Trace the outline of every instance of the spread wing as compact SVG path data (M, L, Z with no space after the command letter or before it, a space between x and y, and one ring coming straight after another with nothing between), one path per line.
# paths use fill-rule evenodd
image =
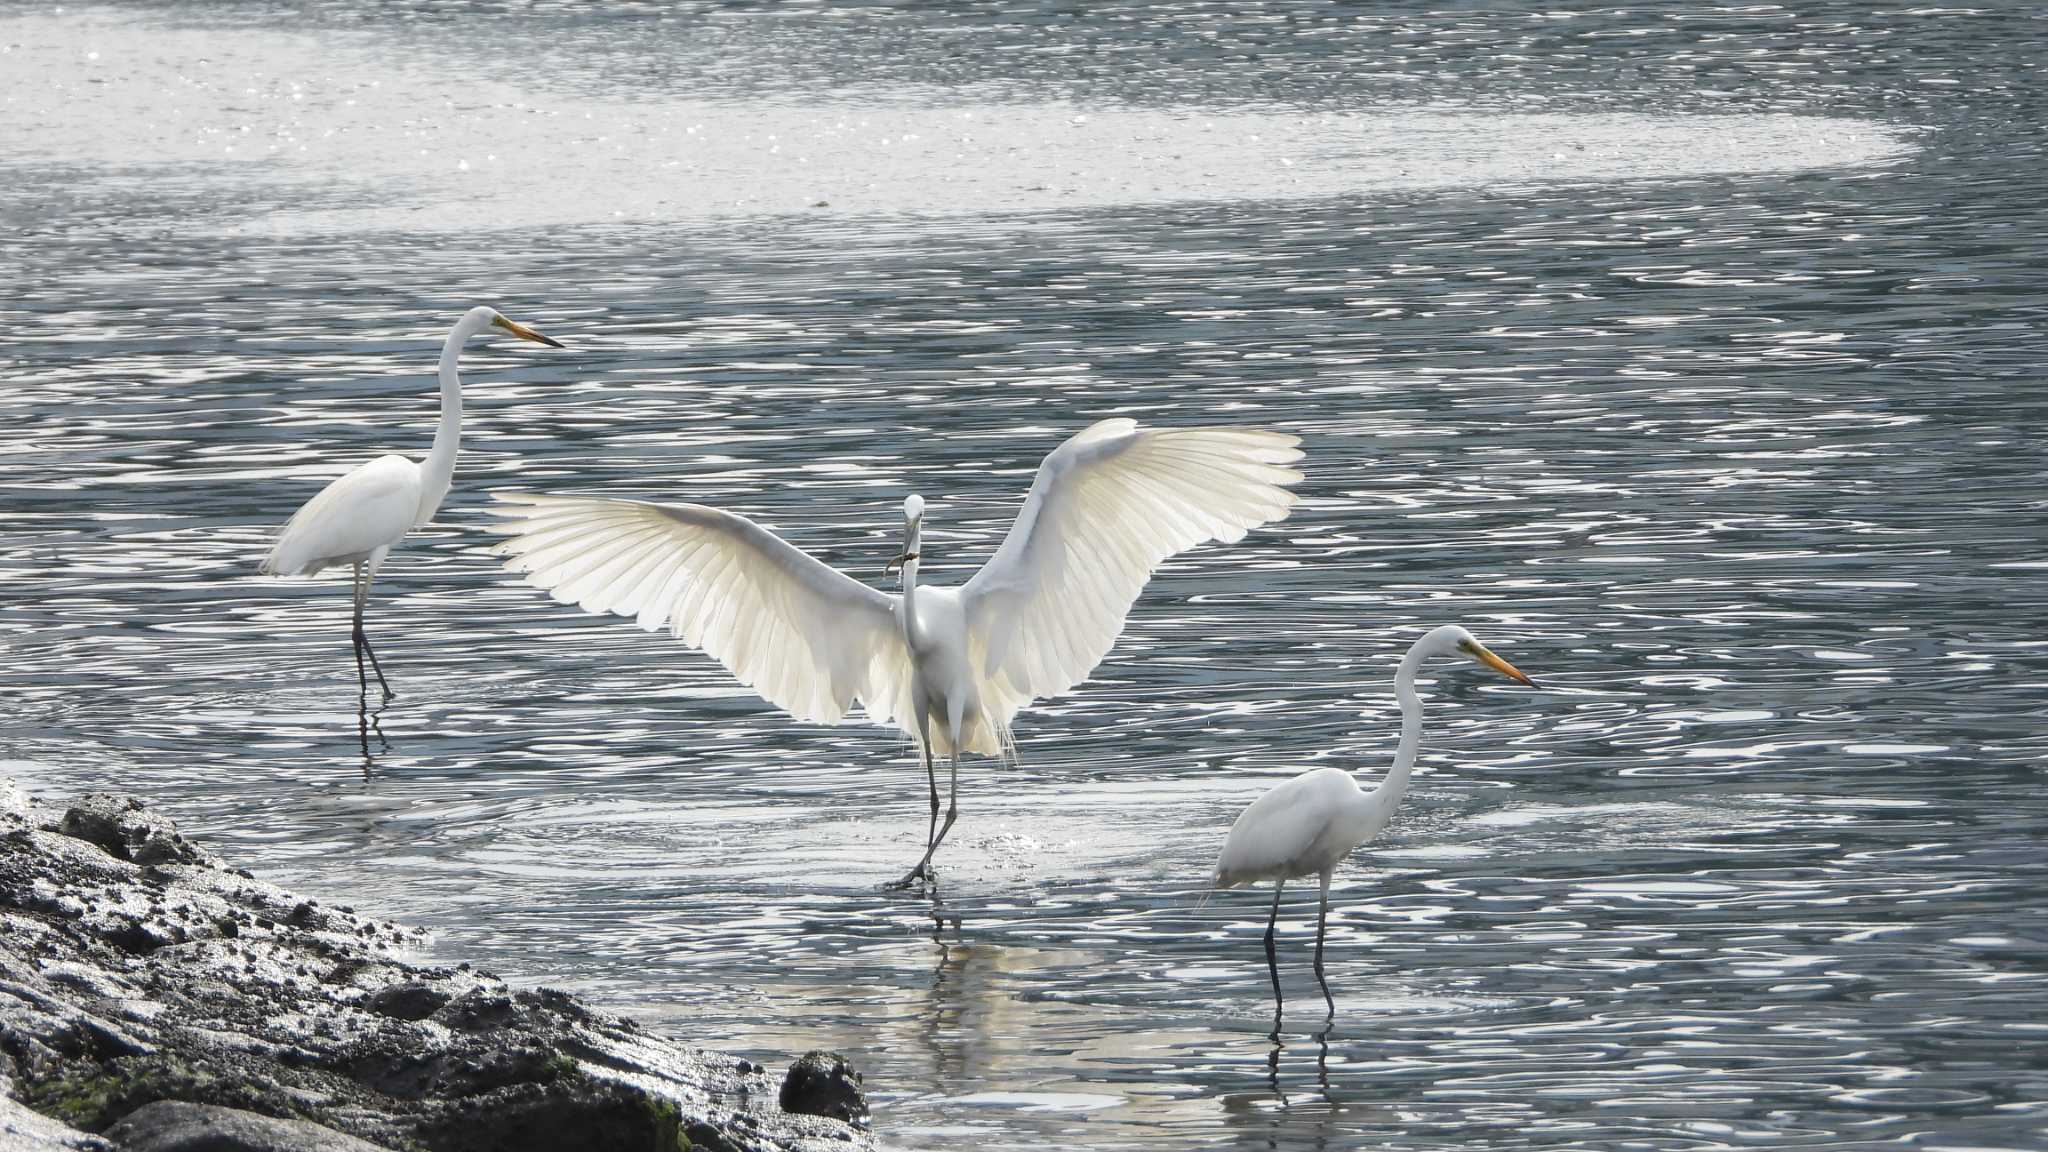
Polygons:
M895 621L896 601L825 564L745 517L700 505L494 493L505 506L492 510L509 521L494 527L512 537L496 546L508 570L525 574L526 581L590 612L632 616L649 632L667 625L672 635L704 651L768 701L805 721L838 722L858 699L875 723L904 725L895 712L908 695L910 656Z
M1168 557L1206 541L1236 542L1252 527L1285 518L1297 498L1285 488L1302 478L1290 465L1301 458L1295 436L1241 428L1140 429L1131 419L1103 420L1067 440L1042 462L1024 505L998 551L961 591L971 642L996 691L984 691L984 706L1008 709L1004 723L1031 698L1059 695L1086 678L1121 634L1126 615L1152 572Z

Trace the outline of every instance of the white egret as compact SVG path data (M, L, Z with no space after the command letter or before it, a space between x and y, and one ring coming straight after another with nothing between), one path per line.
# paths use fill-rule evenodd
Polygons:
M449 491L460 434L461 384L456 368L460 349L470 337L496 326L522 339L560 348L562 344L480 305L459 318L445 341L439 364L441 415L430 452L422 464L394 454L379 456L331 482L293 515L258 570L267 575L315 574L329 567L351 565L354 569L353 639L360 689L368 691L363 661L367 652L386 700L393 696L365 632L364 613L370 584L389 551L410 530L428 523Z
M898 727L916 740L928 778L931 811L924 857L895 886L931 877L931 858L957 818L958 760L963 751L998 757L1011 750L1010 723L1033 698L1061 695L1086 678L1112 646L1137 595L1161 561L1207 540L1236 542L1251 528L1284 518L1297 498L1285 487L1301 480L1295 436L1228 427L1147 429L1120 418L1101 421L1073 436L1044 459L1019 514L992 558L960 588L918 584L924 501L914 494L906 500L901 597L882 593L821 562L743 516L704 506L502 493L507 569L590 612L633 616L649 632L661 627L713 657L765 699L803 721L837 723L857 699L872 722ZM951 798L941 828L934 755L951 760Z
M1422 705L1414 681L1422 662L1436 656L1462 655L1523 684L1534 686L1531 680L1459 626L1449 624L1428 632L1409 648L1395 676L1395 692L1402 714L1402 730L1393 765L1376 787L1367 792L1348 771L1330 766L1305 772L1265 792L1239 816L1226 838L1212 882L1217 889L1272 879L1276 886L1264 942L1275 999L1275 1036L1280 1028L1281 995L1275 947L1275 924L1286 879L1318 874L1321 890L1313 967L1332 1017L1335 1007L1324 974L1323 953L1331 880L1337 864L1384 829L1406 790L1421 740Z

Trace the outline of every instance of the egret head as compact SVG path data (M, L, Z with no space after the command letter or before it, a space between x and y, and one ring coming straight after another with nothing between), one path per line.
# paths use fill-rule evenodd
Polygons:
M903 506L905 521L905 541L901 555L892 560L885 569L885 574L901 566L914 564L918 561L921 535L921 525L924 513L924 502L921 496L913 494L906 499Z
M1490 650L1467 630L1457 625L1446 625L1434 630L1417 646L1423 648L1425 655L1463 656L1524 685L1535 686L1531 679Z
M482 305L471 310L464 321L478 331L493 327L506 331L522 339L558 348L564 346L559 342L508 318L494 309Z

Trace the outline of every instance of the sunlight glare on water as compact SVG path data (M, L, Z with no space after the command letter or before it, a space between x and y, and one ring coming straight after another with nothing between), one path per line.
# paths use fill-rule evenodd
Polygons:
M863 1068L886 1142L912 1148L2040 1146L2048 1105L2041 1065L2044 707L2042 433L2042 21L2020 13L1680 7L1643 11L1275 9L1256 19L1205 6L606 10L215 3L0 8L0 332L2 773L50 795L110 786L151 796L200 839L275 881L432 927L437 955L587 994L683 1036L762 1057L837 1047ZM944 911L876 889L911 863L925 829L923 769L891 731L790 723L680 644L563 608L498 572L483 522L495 488L692 500L742 510L878 587L908 492L927 496L926 568L952 583L993 550L1044 451L1109 415L1162 424L1252 423L1303 437L1303 501L1286 524L1169 563L1091 682L1020 717L1018 765L967 763L960 823L941 854ZM1535 692L1449 665L1428 670L1426 744L1408 800L1382 839L1337 874L1328 948L1337 1027L1319 1042L1311 885L1280 920L1287 1044L1270 1046L1261 891L1201 892L1229 822L1260 791L1309 766L1381 770L1394 746L1393 664L1425 626L1460 621L1539 681ZM564 341L565 350L478 343L466 355L465 443L451 500L385 567L370 622L399 698L379 713L365 780L342 580L260 581L252 573L276 527L328 477L381 451L425 452L438 339L462 308L484 301Z

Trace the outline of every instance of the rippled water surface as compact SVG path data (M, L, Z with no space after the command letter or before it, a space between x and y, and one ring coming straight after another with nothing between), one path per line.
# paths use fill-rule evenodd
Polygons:
M906 1148L2048 1147L2048 833L2044 429L2044 26L2037 13L1858 6L1231 10L1208 5L579 9L214 2L195 6L0 7L0 695L0 769L50 794L111 785L158 797L189 830L280 881L432 926L440 953L589 994L681 1034L756 1054L836 1046L865 1068L885 1142ZM497 572L482 525L489 490L515 488L699 500L743 510L878 584L905 493L931 500L926 566L950 581L992 550L1043 452L1090 420L1277 426L1304 439L1304 502L1286 524L1169 564L1093 681L1019 720L1020 765L968 764L941 908L877 890L922 844L923 772L887 730L792 724L675 642L562 608ZM1389 833L1338 874L1328 949L1337 1025L1319 1042L1306 902L1283 918L1288 1034L1269 1045L1260 892L1200 893L1229 821L1259 791L1309 765L1379 771L1394 746L1393 662L1420 629L1462 621L1545 685L1537 692L1436 669L1416 784ZM457 489L380 578L371 622L399 695L360 750L345 582L256 579L269 534L328 476L381 451L425 451L440 333L473 302L491 302L570 347L474 346Z

